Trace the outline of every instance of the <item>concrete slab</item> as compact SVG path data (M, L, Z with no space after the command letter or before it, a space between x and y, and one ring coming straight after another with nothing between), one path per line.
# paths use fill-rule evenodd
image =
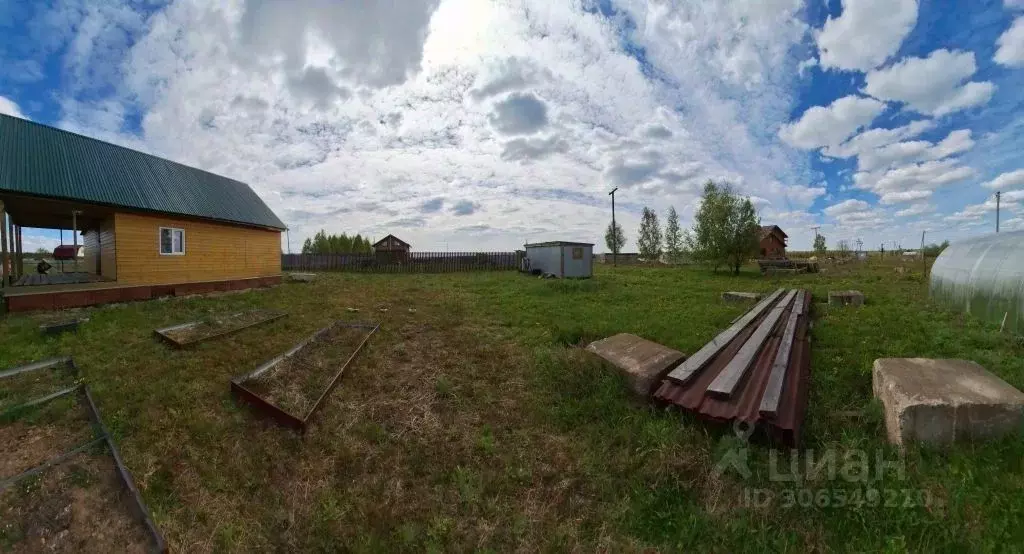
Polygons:
M585 348L596 354L617 367L627 377L632 391L641 396L649 396L667 371L682 362L686 356L678 351L631 334L622 333L592 343Z
M1020 432L1024 426L1024 394L976 363L963 360L911 358L885 358L876 360L873 367L873 392L883 402L888 437L891 443L902 445L914 440L943 446L958 440L980 440Z
M865 299L864 295L862 292L854 290L849 290L845 291L829 291L828 296L828 305L844 305L863 306Z
M722 293L722 300L728 302L736 302L759 301L763 295L759 293L728 291Z
M316 274L312 273L289 273L288 276L289 280L295 282L313 282L316 278Z

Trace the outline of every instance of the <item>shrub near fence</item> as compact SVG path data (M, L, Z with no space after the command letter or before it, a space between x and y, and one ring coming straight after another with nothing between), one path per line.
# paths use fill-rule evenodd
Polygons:
M371 253L337 254L282 254L282 271L341 271L399 273L431 273L494 270L519 270L520 253L514 252L412 252L406 254L388 252L376 254Z

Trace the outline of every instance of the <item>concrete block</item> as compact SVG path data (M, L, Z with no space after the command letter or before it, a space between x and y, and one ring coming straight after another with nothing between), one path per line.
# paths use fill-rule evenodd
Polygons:
M848 290L846 291L829 291L828 296L828 301L829 305L844 305L863 306L865 299L864 294L859 291L853 290Z
M316 279L316 274L312 273L289 273L288 276L289 280L295 282L312 282Z
M886 358L875 360L873 368L873 393L884 405L886 427L889 441L900 446L915 441L939 445L946 445L958 440L980 440L1021 432L1024 421L1024 394L976 363L963 360L911 358Z
M722 293L722 300L728 302L734 302L759 301L763 295L759 293L728 291Z
M616 366L627 378L633 391L638 395L645 397L649 396L667 371L682 362L686 356L678 351L631 334L622 333L591 343L586 349Z

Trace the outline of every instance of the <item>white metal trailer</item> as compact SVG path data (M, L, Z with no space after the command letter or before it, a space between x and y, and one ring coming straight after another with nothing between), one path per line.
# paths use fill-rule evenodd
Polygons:
M552 241L525 245L526 257L524 269L531 271L538 270L563 278L588 278L592 276L593 258L593 243L558 241Z

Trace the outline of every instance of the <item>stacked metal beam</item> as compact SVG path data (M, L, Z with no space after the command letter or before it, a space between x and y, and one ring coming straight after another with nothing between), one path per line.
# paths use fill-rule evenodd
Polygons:
M720 421L740 421L758 426L777 439L792 445L799 442L801 425L807 405L810 364L809 311L811 296L809 291L779 289L761 301L692 356L669 373L653 395L656 399L676 405L705 418Z

